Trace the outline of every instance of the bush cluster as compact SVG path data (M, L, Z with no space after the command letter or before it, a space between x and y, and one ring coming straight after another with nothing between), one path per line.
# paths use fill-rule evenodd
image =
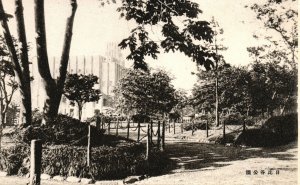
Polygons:
M29 172L29 168L28 163L24 162L27 161L29 162L29 158L30 152L29 146L19 145L16 146L8 149L1 149L0 154L0 171L6 171L8 175L13 175L20 174L18 175L26 174Z
M183 129L186 131L193 130L191 129L198 130L206 130L206 120L197 120L194 124L192 123L184 123L183 125ZM210 129L210 123L208 126L208 129Z
M87 143L88 128L88 124L75 119L65 115L60 114L56 117L46 123L48 124L42 124L41 119L34 119L32 125L24 129L16 129L15 134L17 138L18 136L20 141L29 144L32 139L41 139L46 144L51 144L58 145L62 144L81 145L86 145ZM98 130L95 126L91 126L92 141L95 145L99 145L103 144L102 140L105 130Z
M265 122L265 124L263 124L261 128L265 130L267 130L271 132L277 136L280 139L281 143L285 143L293 141L297 139L298 133L298 116L295 112L295 114L290 114L282 116L276 116L272 117Z
M119 179L131 175L144 174L149 172L157 172L166 166L167 158L166 156L157 150L152 150L152 156L150 160L150 168L145 158L145 148L143 144L129 143L118 144L116 147L101 146L92 148L91 157L91 165L89 169L87 166L87 148L82 146L57 145L47 146L43 148L42 161L42 172L51 176L59 175L64 177L75 176L82 178L92 178L96 180L107 179ZM24 175L28 173L30 167L29 158L29 148L24 146L19 146L13 149L1 151L0 160L0 170L7 171L9 175Z
M281 145L289 143L289 142L297 140L298 130L298 125L297 114L290 114L288 115L280 116L276 116L272 117L265 122L266 123L261 126L261 128L253 129L249 129L239 135L235 142L237 144L244 144L248 146L261 147L268 147Z
M63 145L49 147L43 150L43 159L42 170L43 172L52 176L56 175L67 176L75 176L83 178L107 179L120 178L126 177L127 175L134 174L140 172L139 167L144 167L144 158L143 154L144 148L142 145L132 144L125 144L114 147L109 147L105 146L95 147L92 148L91 158L91 162L90 171L87 167L87 151L86 147L67 146Z
M244 121L244 117L241 114L237 113L232 113L234 114L230 114L225 116L221 118L221 122L224 122L226 126L227 125L242 125Z
M69 176L75 176L83 178L106 179L110 179L123 178L129 175L144 174L150 171L158 171L165 166L166 157L158 151L152 151L154 157L151 157L150 161L151 167L147 166L147 162L145 159L145 146L131 141L127 142L125 138L119 136L109 135L105 135L103 130L98 130L95 126L91 126L91 142L92 146L91 155L91 166L87 168L87 146L88 124L79 121L79 120L63 115L59 115L43 126L39 116L34 121L32 125L23 129L16 129L15 133L9 137L18 137L17 146L9 149L2 149L0 152L0 170L7 171L9 175L24 175L28 173L30 166L29 159L30 153L30 148L29 144L32 139L39 139L43 140L42 172L52 176L59 175L66 177Z

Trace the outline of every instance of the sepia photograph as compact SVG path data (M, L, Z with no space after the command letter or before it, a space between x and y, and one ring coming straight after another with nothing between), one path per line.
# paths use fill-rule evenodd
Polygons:
M85 184L108 185L293 185L298 185L298 0L0 0L0 185L81 185Z

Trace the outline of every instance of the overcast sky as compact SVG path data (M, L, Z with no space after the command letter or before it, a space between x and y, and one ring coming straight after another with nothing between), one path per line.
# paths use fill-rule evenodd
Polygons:
M111 4L101 8L99 0L78 0L78 8L75 18L71 51L72 56L84 55L88 56L93 55L104 55L107 42L119 42L126 37L134 25L131 23L119 19L119 14L115 12L117 5ZM228 47L227 51L223 53L226 61L232 64L241 65L247 64L250 60L246 48L249 46L255 46L257 42L252 36L254 32L262 27L261 23L255 19L255 15L251 10L244 7L244 6L254 2L249 0L194 0L200 5L200 9L204 11L199 17L200 20L210 20L213 15L224 30L224 45ZM46 26L47 34L48 56L60 56L61 54L66 18L70 10L69 0L45 0ZM190 73L196 70L196 66L190 59L179 53L170 53L168 54L161 54L156 61L150 59L149 63L151 67L161 67L172 73L175 78L173 82L176 88L191 89L196 80L194 76ZM31 53L31 57L35 57L34 22L33 0L24 0L25 21L28 40L32 48ZM6 12L12 14L14 13L14 1L8 0L3 1ZM13 19L10 22L11 33L15 34L15 23ZM156 33L156 28L153 32Z

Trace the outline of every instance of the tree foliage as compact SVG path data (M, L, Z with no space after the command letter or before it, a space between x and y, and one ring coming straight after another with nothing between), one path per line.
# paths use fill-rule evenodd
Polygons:
M264 114L271 115L275 111L282 113L287 105L291 104L297 93L297 75L288 66L270 62L268 63L254 62L247 66L242 67L230 66L220 71L219 89L220 103L220 108L221 112L228 113L234 111L246 115L253 115ZM201 77L193 90L193 103L199 111L203 109L210 112L213 107L214 95L215 97L213 84L209 78L204 78L203 75L198 75Z
M9 56L9 53L5 44L4 39L1 35L0 37L0 119L1 117L0 122L1 127L4 126L5 121L6 119L6 115L8 111L10 104L12 101L13 96L16 91L18 87L18 84L16 80L15 81L15 76L12 63Z
M100 90L96 89L93 89L98 80L98 77L93 75L72 74L68 74L65 84L64 89L64 94L67 98L73 102L76 102L79 112L79 120L81 120L82 110L83 105L88 102L94 102L99 100L100 96Z
M180 51L190 58L199 65L203 65L208 69L213 67L212 58L216 58L215 54L206 48L203 42L212 42L213 32L209 25L209 22L197 20L198 16L202 12L199 8L198 4L190 1L174 0L122 0L122 5L116 10L121 13L119 15L129 21L132 20L137 24L136 28L132 29L130 35L122 41L119 45L122 48L129 48L130 53L126 58L134 61L134 68L146 70L148 69L145 60L145 56L150 56L155 59L157 58L157 54L160 53L161 49L165 52L173 51ZM148 30L153 26L159 26L163 39L157 42L152 39ZM175 18L181 19L180 24L175 21Z
M279 1L269 0L265 3L259 4L258 3L254 4L250 7L256 14L257 19L263 22L265 29L272 32L277 34L265 34L261 36L271 43L263 47L266 52L260 51L260 55L264 55L264 58L269 58L272 60L283 61L288 64L293 68L297 68L298 52L298 18L297 1L293 0L281 0Z
M175 89L171 83L171 79L166 72L162 71L156 71L152 73L137 69L138 70L129 70L126 74L120 81L118 85L114 91L117 99L118 108L122 110L122 112L133 115L134 114L146 115L151 116L162 115L170 112L177 102L175 95Z

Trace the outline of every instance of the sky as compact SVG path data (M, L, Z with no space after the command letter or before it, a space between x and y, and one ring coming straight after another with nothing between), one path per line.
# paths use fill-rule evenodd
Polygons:
M70 56L76 56L105 55L107 42L119 42L129 34L130 30L134 27L134 23L125 21L120 19L119 14L115 11L118 5L114 4L105 5L103 8L98 0L78 0L78 7L75 18ZM262 23L255 19L255 14L249 8L245 8L245 5L250 5L255 1L245 0L193 0L198 3L203 13L199 16L199 20L205 20L210 21L213 15L215 19L224 30L224 40L223 44L229 49L223 53L225 60L229 63L236 65L243 65L248 64L251 60L246 50L247 47L257 45L257 41L252 36L256 31L262 27ZM69 0L45 0L46 27L48 56L61 56L66 18L70 11ZM176 52L175 53L161 54L158 56L158 60L146 59L151 68L162 68L171 73L174 79L173 83L176 88L181 88L187 90L191 90L196 80L196 76L190 73L196 72L196 64L189 58L180 53ZM33 0L23 0L27 37L31 47L30 57L35 57L35 46L34 17ZM14 14L14 1L3 1L5 11L10 14ZM12 19L9 24L12 34L16 35L15 21ZM153 34L159 34L158 30L154 28ZM127 66L131 66L132 62L127 62ZM124 51L124 58L128 52Z

